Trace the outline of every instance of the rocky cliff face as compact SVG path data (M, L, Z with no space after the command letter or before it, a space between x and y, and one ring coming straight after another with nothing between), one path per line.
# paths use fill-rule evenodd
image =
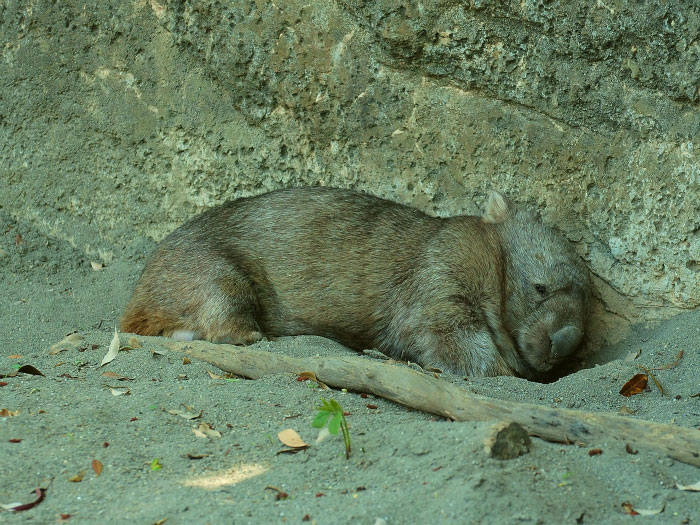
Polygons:
M539 209L546 221L559 227L574 242L596 277L601 334L607 322L660 318L700 304L700 8L693 1L633 2L615 0L433 1L221 1L54 2L6 1L0 7L0 208L108 261L142 234L158 239L197 211L226 199L290 185L321 184L356 188L413 205L433 214L476 213L489 188L499 188L523 205Z

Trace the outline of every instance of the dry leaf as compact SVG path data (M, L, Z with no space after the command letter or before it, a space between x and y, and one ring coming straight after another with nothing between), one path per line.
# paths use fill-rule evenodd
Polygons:
M222 376L220 375L218 375L208 370L207 371L207 372L210 377L210 378L215 380L218 379L222 379Z
M75 350L79 348L83 345L84 337L76 333L72 333L67 336L59 342L51 346L49 350L49 355L55 355L63 351L68 350Z
M105 365L114 360L117 355L119 351L120 346L120 342L118 334L116 327L114 329L114 335L110 344L109 349L107 353L102 360L100 367Z
M638 358L641 354L641 349L639 350L630 352L625 358L624 360L625 362L629 362L633 361Z
M294 448L305 448L309 446L308 444L304 442L298 433L294 429L289 428L279 432L277 436L280 441L287 446Z
M114 379L120 381L132 381L135 379L124 376L122 376L111 371L108 371L100 375L107 378Z
M161 356L165 356L166 354L167 353L161 350L150 349L150 351L152 355L152 357L156 358Z
M203 453L197 453L199 454L191 453L186 453L185 457L192 460L197 460L205 458L209 456L209 454Z
M0 505L4 510L16 512L28 510L39 504L45 498L46 489L40 488L36 488L34 491L37 497L34 501L26 504L14 503L8 504L4 504Z
M105 266L103 263L99 262L91 261L90 263L93 271L98 271L102 270Z
M659 509L638 509L633 507L632 503L628 502L624 502L621 504L627 514L633 516L639 515L644 516L651 516L659 514L664 511L665 507L665 501Z
M125 387L108 387L110 390L113 396L128 395L130 395L130 389L129 389Z
M631 415L636 413L636 410L633 410L624 405L620 407L620 409L618 411L619 414L626 415Z
M310 380L316 382L322 389L326 390L330 390L330 388L316 377L315 373L309 371L307 372L303 372L298 374L297 381L301 381Z
M168 414L176 415L189 420L200 418L203 414L203 410L200 410L199 414L191 412L175 409L165 410Z
M183 365L186 365L191 364L191 360L189 358L185 357L183 359Z
M320 429L319 433L316 439L316 444L318 444L327 439L331 436L330 431L329 431L327 426L324 426L324 427Z
M691 485L681 485L683 484L676 483L676 487L681 490L688 491L700 492L700 481L697 482Z
M200 423L198 427L193 429L193 433L198 437L206 438L207 437L213 438L214 437L218 438L222 436L217 430L212 429L210 425L206 423Z
M642 516L650 516L657 515L663 512L665 508L665 501L659 509L640 509L636 508L634 509L637 513L638 514Z
M643 392L647 385L648 380L648 376L645 374L637 374L625 383L619 393L624 396L627 397Z
M8 358L13 359L19 359L23 357L23 355L17 354L11 354L13 355L8 355Z
M0 417L10 417L19 415L20 411L12 411L2 408L4 409L0 409Z
M103 467L102 463L98 460L97 459L93 459L91 464L92 468L96 475L97 477L101 474Z
M680 359L683 357L684 351L680 350L677 355L675 359L672 363L658 367L654 368L651 368L651 370L662 370L671 369L675 367L679 364Z
M275 499L276 500L283 500L288 498L289 497L288 493L285 492L278 488L271 486L266 486L265 489L268 490L272 490L276 492Z
M24 365L18 369L17 372L20 373L24 373L26 374L43 376L45 375L42 373L32 365Z
M127 344L130 348L135 349L142 348L142 346L139 340L139 339L134 336L132 336L128 339Z
M76 483L82 481L86 472L85 470L82 471L69 478L68 481Z

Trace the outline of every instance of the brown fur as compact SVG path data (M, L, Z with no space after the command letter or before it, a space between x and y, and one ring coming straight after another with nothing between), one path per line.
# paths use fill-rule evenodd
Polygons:
M211 341L247 344L267 336L313 334L329 337L355 349L376 347L389 355L469 375L519 375L532 378L558 364L579 346L587 317L590 292L586 270L564 239L528 213L515 210L500 194L492 195L483 218L466 216L445 219L430 217L414 209L363 194L328 188L302 188L276 191L256 197L232 201L197 216L164 239L149 260L123 316L121 331L150 335L179 335L183 331Z

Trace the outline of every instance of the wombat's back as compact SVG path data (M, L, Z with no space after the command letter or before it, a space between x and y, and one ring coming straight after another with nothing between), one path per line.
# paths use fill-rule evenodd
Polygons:
M180 321L186 316L183 312L203 309L229 311L225 296L214 290L229 287L231 292L249 294L254 317L261 331L269 335L314 334L332 337L352 347L374 346L381 320L390 316L390 303L413 273L426 240L440 228L440 220L429 217L416 210L381 199L345 190L326 188L298 188L281 190L254 197L235 200L208 210L185 224L163 240L150 259L122 318L121 329L128 332L171 335L175 331L192 331L201 334L205 327L194 327Z

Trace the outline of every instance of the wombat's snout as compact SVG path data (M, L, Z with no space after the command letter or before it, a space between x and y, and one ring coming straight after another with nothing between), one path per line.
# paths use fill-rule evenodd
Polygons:
M551 344L551 357L556 360L559 360L572 354L578 347L581 342L583 335L582 331L571 324L560 329L552 335L550 336Z

